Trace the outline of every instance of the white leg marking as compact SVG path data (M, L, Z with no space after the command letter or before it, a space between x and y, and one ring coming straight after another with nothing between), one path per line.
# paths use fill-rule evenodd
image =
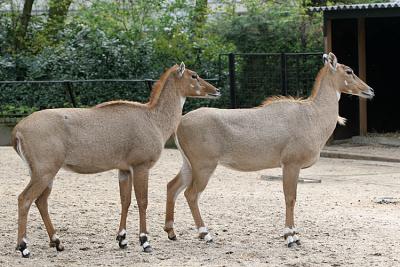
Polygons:
M26 244L28 244L28 242L26 238L23 238L22 241Z
M294 242L294 240L293 236L288 236L286 239L287 245L288 245Z
M51 236L51 241L55 242L58 238L59 237L55 234L53 234L52 238Z
M145 233L140 233L140 235L138 236L143 237L148 235Z
M296 234L292 236L294 237L293 238L294 242L298 241L299 239L299 238Z
M149 242L147 241L145 242L144 242L142 246L143 248L144 249L150 246Z
M199 234L204 233L208 233L208 231L207 227L200 227L199 229L198 227L198 232Z
M120 243L123 247L124 246L128 244L128 240L127 239L123 239Z
M26 247L22 252L23 255L25 256L29 254L30 252Z
M117 234L120 236L122 236L126 234L127 233L125 229L123 229Z
M213 239L210 233L207 233L207 234L204 238L205 241L208 242L212 241Z
M293 234L297 233L297 229L295 228L290 228L286 227L283 232L283 236L288 235L295 235Z

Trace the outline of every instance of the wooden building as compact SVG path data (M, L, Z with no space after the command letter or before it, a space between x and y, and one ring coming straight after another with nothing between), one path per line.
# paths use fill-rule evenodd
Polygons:
M387 3L343 5L320 7L314 7L309 10L316 12L323 12L324 22L324 30L325 52L332 51L337 57L339 62L352 67L359 77L368 83L375 91L376 97L372 100L358 99L358 97L346 97L342 95L339 111L340 115L348 119L348 125L344 127L338 127L334 135L335 139L342 139L357 135L364 135L368 132L374 132L383 133L400 131L400 1Z

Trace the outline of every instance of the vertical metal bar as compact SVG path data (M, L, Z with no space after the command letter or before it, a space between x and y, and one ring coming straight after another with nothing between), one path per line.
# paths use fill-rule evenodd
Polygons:
M288 92L287 91L287 72L286 59L286 55L285 53L281 53L281 85L282 95L286 96Z
M218 59L218 80L216 84L218 88L219 87L221 86L221 72L222 64L221 60L222 56L223 55L219 54Z
M72 85L70 81L68 81L64 83L70 98L72 104L75 109L77 106L77 105L74 93L73 92Z
M146 79L145 82L150 92L152 89L153 81L150 79Z
M235 78L236 80L235 73L235 54L233 53L229 53L229 76L230 94L230 105L232 109L236 108L236 83Z
M294 55L294 56L296 60L295 62L296 66L296 89L297 97L304 96L304 85L300 88L300 78L299 68L300 70L299 61L299 57L298 55ZM303 62L304 64L304 61Z

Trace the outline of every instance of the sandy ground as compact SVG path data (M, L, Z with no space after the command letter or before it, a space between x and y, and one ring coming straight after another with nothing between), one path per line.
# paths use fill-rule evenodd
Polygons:
M373 199L383 196L400 197L400 164L393 163L331 159L322 158L317 164L301 172L301 177L322 179L321 183L303 183L298 186L298 200L295 211L297 225L301 231L302 245L293 249L286 248L281 234L284 226L284 201L281 182L261 179L261 175L280 175L280 169L246 173L237 172L219 166L200 200L203 217L215 240L211 245L198 240L190 212L183 195L178 196L175 227L179 241L169 241L163 230L166 184L178 171L182 162L177 150L165 150L160 160L151 172L149 190L148 227L154 252L150 254L141 253L138 243L138 214L134 199L129 212L128 227L129 248L121 251L115 239L120 215L118 183L116 170L94 175L80 175L63 171L57 175L50 200L50 214L66 250L60 253L48 246L48 238L37 208L33 205L30 211L28 227L29 248L32 254L30 259L22 259L19 252L15 250L17 226L17 197L29 180L27 170L12 148L0 146L0 266L78 266L130 266L134 265L169 266L256 266L400 266L400 244L399 240L400 218L400 204L376 204Z

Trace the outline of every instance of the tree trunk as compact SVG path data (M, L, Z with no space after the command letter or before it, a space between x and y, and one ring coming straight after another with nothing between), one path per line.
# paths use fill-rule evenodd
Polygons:
M198 34L195 35L201 35L201 30L200 30L205 23L206 22L207 10L207 0L196 0L196 3L194 13L194 32ZM202 36L198 36L196 37L200 37Z
M15 36L15 49L17 53L24 48L25 44L25 39L27 30L31 16L32 8L34 1L35 0L25 0L23 10L18 23Z
M63 28L65 20L67 16L69 8L73 0L50 0L49 5L49 15L47 23L45 28L45 32L48 36L50 38L54 38L57 33Z
M32 7L35 0L25 0L23 10L21 15L16 25L14 49L15 57L15 70L16 80L24 80L26 76L26 69L20 62L20 58L19 56L25 48L26 35L28 26L31 18Z

